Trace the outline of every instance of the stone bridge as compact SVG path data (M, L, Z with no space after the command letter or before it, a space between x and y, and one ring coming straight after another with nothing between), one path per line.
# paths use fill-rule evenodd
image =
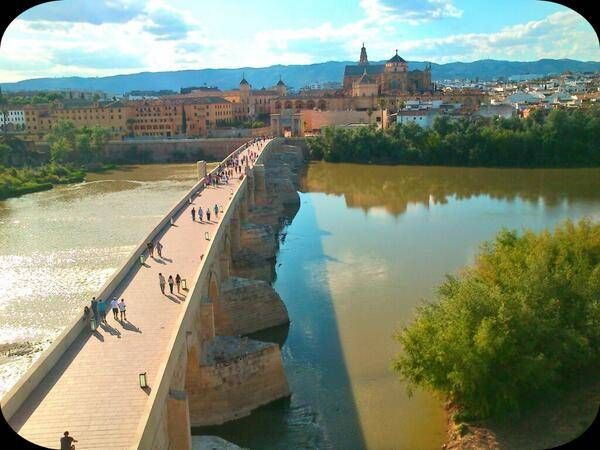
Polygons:
M252 277L254 267L260 267L275 257L278 229L286 210L295 213L300 204L297 190L298 174L305 158L299 147L283 145L283 139L272 139L257 143L244 144L228 157L249 157L242 178L237 174L226 184L205 187L206 165L198 162L199 181L169 212L132 253L128 259L98 293L99 299L126 298L128 321L115 320L108 309L105 323L93 331L88 316L80 315L73 321L1 400L2 413L11 426L24 438L36 444L56 449L65 429L78 441L76 449L191 449L191 426L215 425L250 414L255 408L290 394L278 344L251 340L243 335L289 322L286 307L277 293L259 272L258 279ZM166 276L180 273L187 287L171 295L168 285L164 296L159 289L158 272ZM192 221L191 208L212 208L217 204L221 212L210 221ZM149 256L145 244L150 240L163 243L162 258ZM147 373L148 387L140 388L139 373Z

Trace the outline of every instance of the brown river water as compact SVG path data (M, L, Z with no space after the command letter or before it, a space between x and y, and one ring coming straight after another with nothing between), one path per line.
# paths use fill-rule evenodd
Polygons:
M477 169L311 163L302 184L300 210L283 231L273 284L287 305L292 324L257 337L281 341L284 363L293 397L259 409L249 417L225 426L194 430L194 434L214 433L244 447L256 449L319 448L348 449L439 449L445 439L445 418L441 402L429 393L417 391L411 398L390 369L390 361L399 348L391 336L396 328L410 320L419 302L432 299L436 288L446 273L455 273L472 261L482 240L491 239L502 227L539 229L550 228L565 219L587 216L600 221L600 169L547 170ZM8 389L97 290L169 208L195 181L195 167L191 164L137 166L87 177L88 181L0 202L0 395Z

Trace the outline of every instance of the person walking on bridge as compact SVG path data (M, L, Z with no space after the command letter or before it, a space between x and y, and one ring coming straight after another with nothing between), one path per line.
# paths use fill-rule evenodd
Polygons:
M163 295L165 294L164 290L165 290L166 281L162 273L159 273L159 283L161 291Z
M61 444L60 450L75 450L75 446L71 443L75 442L79 442L77 440L72 437L69 436L69 432L65 430L64 435L60 440L60 444Z
M149 253L152 258L153 256L153 254L154 246L151 240L147 244L147 248Z
M207 217L207 221L210 222L210 217L211 213L210 211L210 207L207 207L206 212Z
M159 240L156 244L157 253L160 258L162 258L162 253L163 245L162 245Z
M191 210L191 212L192 220L195 221L196 211L194 207ZM199 215L201 214L200 212ZM201 222L201 219L200 220Z
M219 208L217 204L215 204L214 207L215 219L218 220L218 218Z
M121 321L125 320L126 321L127 321L126 316L126 305L124 301L124 298L122 298L118 305L119 308Z
M203 211L201 207L199 207L198 212L198 218L201 223L203 220Z
M170 290L170 293L173 294L173 290L174 280L172 276L173 275L169 275L168 282Z
M181 278L179 274L177 273L175 278L175 282L177 287L177 293L180 293Z
M107 324L106 319L106 302L102 300L98 300L98 310L100 321L105 324Z
M116 297L113 297L110 304L114 317L115 320L118 320L118 313L119 309L118 305L118 301Z

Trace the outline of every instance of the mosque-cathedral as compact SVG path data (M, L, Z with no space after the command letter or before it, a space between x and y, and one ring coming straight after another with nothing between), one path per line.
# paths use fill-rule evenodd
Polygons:
M424 93L433 91L433 86L431 80L431 66L427 65L426 70L415 70L409 71L407 62L399 56L397 50L395 55L384 64L369 64L366 49L363 43L358 64L354 65L347 65L344 72L343 87L345 94L352 96L372 96Z

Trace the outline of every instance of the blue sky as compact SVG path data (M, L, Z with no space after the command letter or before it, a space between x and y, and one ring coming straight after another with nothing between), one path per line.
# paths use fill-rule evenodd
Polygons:
M210 68L261 67L277 64L305 64L335 60L357 60L361 44L365 42L370 60L389 59L397 48L400 55L410 61L430 61L439 63L493 59L527 61L545 58L565 58L600 61L598 37L590 24L577 13L564 6L549 2L528 0L219 0L62 0L36 6L23 13L12 22L3 35L0 47L0 83L30 78L68 76L101 76L134 72Z

